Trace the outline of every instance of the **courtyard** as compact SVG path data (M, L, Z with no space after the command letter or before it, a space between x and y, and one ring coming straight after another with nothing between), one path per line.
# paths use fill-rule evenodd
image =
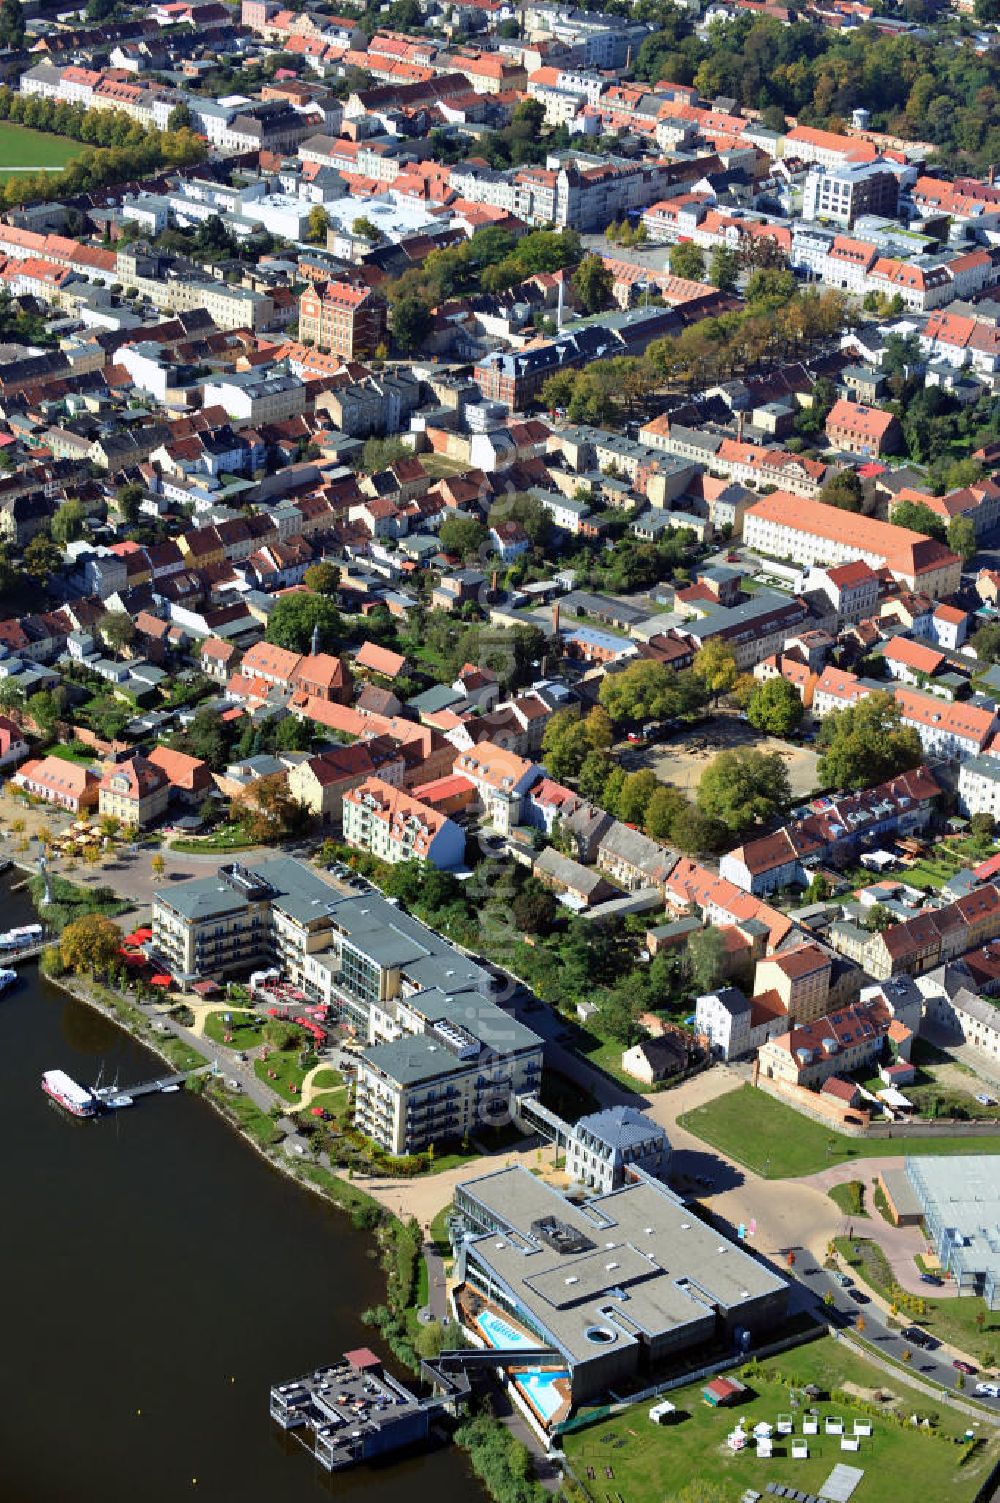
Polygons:
M736 715L717 713L698 724L678 732L667 742L641 747L630 746L621 754L622 765L632 771L644 768L652 769L659 780L671 784L686 793L693 794L706 767L721 751L742 747L751 747L765 753L779 753L787 769L793 798L797 800L810 795L817 787L818 753L810 746L792 743L760 733Z

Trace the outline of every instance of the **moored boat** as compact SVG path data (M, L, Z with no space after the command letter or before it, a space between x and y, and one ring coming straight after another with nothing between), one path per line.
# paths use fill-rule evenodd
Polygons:
M72 1115L80 1118L94 1116L98 1109L98 1102L93 1092L75 1081L60 1069L44 1072L42 1079L42 1090L54 1101Z

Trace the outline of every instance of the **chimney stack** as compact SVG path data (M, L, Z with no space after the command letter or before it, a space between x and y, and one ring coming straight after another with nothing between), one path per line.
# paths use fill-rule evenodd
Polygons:
M495 569L491 576L491 592L495 594L498 589L498 573Z
M560 609L559 600L553 601L552 614L552 635L558 638L560 630Z

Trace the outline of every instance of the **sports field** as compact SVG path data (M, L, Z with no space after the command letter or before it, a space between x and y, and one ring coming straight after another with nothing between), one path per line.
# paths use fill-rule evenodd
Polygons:
M41 170L58 171L89 148L86 144L58 136L33 130L4 121L0 125L0 180L26 172Z

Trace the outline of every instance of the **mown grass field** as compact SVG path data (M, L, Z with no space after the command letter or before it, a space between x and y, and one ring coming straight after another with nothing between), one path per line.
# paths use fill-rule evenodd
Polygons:
M822 1126L747 1084L683 1115L679 1121L682 1126L730 1158L766 1178L777 1179L810 1175L834 1164L910 1151L922 1155L970 1153L1000 1154L1000 1135L875 1139L851 1138Z
M678 1412L672 1423L660 1427L648 1419L649 1401L563 1439L574 1472L595 1499L621 1498L623 1503L656 1503L688 1496L687 1487L703 1489L696 1496L736 1502L748 1487L763 1495L769 1481L816 1494L841 1460L864 1470L851 1503L894 1503L912 1490L921 1498L971 1503L996 1461L998 1442L988 1426L982 1429L990 1438L972 1450L962 1443L967 1418L876 1369L827 1338L764 1361L762 1371L746 1374L747 1395L730 1409L710 1409L701 1397L701 1382L669 1392ZM793 1413L795 1434L802 1437L801 1408L792 1410L789 1390L814 1382L825 1396L816 1402L822 1431L825 1415L841 1416L849 1436L855 1419L872 1420L873 1434L856 1454L842 1454L837 1436L809 1437L809 1458L792 1460L787 1438L777 1436L771 1460L729 1450L725 1438L742 1415L749 1430L762 1419L774 1426L779 1414ZM894 1413L903 1417L937 1415L937 1428L932 1433L897 1423ZM874 1417L866 1400L875 1389L893 1396ZM846 1401L828 1396L851 1385Z
M43 169L59 170L89 149L86 144L50 134L36 131L4 121L0 123L0 181L27 171Z

